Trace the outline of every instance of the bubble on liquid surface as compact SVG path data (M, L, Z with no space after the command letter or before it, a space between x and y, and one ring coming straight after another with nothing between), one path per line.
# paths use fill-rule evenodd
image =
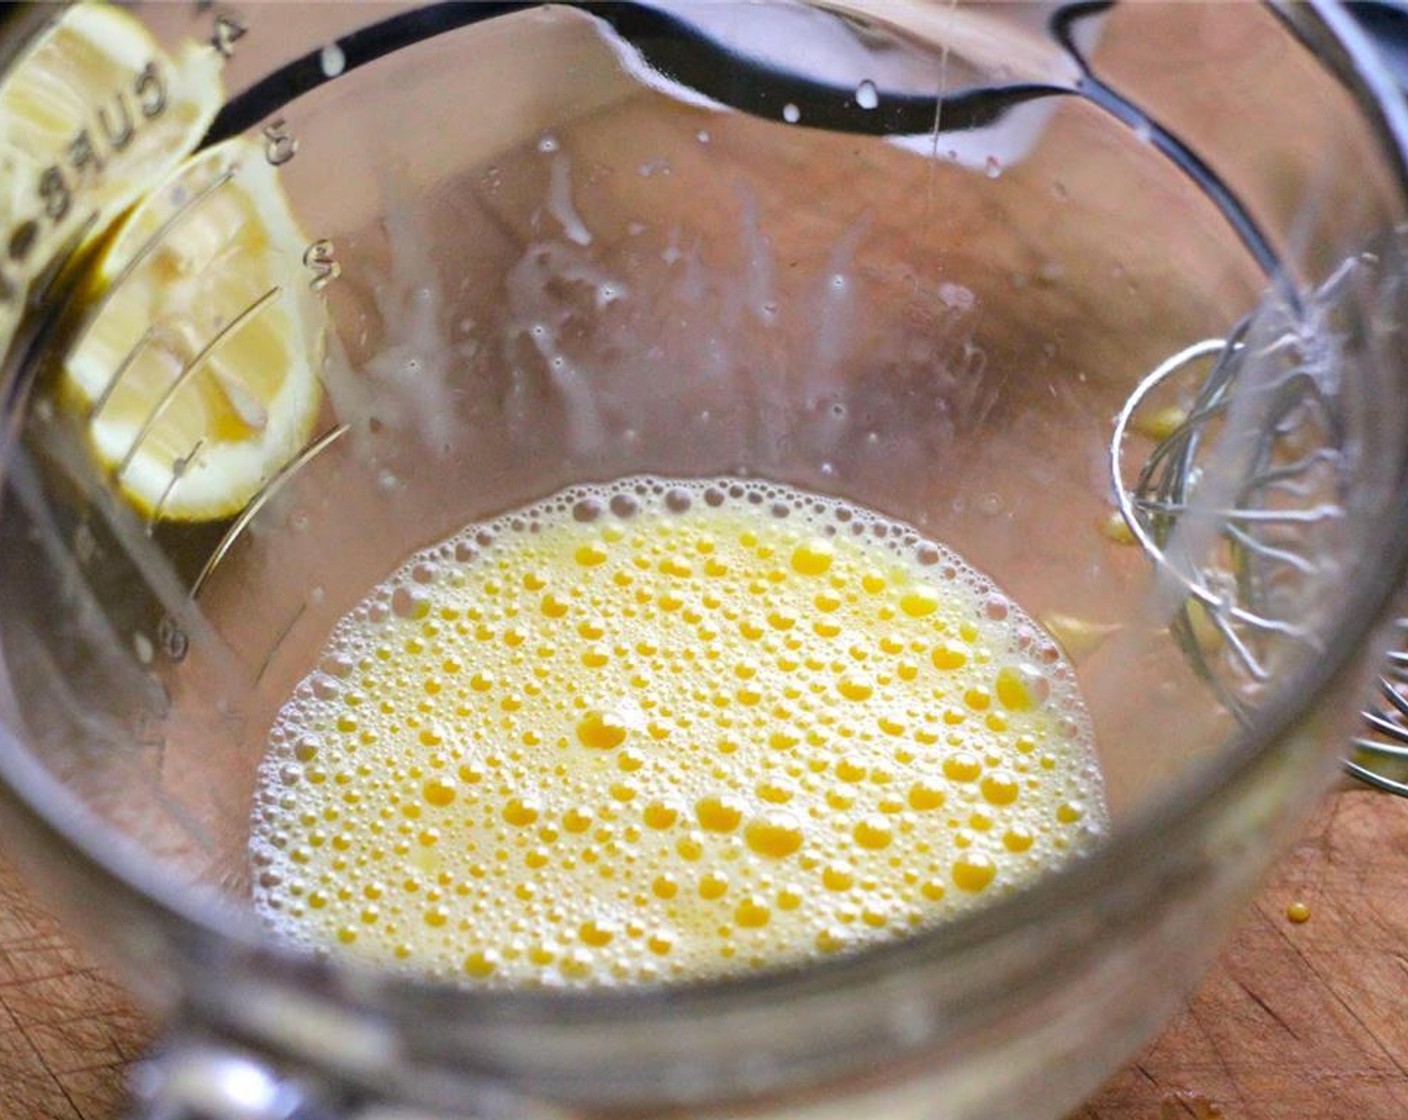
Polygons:
M783 106L782 115L785 122L795 124L801 119L801 113L799 107L795 104L789 102Z
M597 985L694 978L860 948L938 924L1090 848L1106 819L1085 708L1056 646L1010 598L946 547L862 507L758 480L640 478L573 488L456 535L412 557L338 624L312 672L278 714L261 771L251 839L255 904L285 936L314 947L482 984Z
M879 104L879 97L876 85L873 81L867 79L861 82L856 89L855 98L858 107L867 111L876 109Z

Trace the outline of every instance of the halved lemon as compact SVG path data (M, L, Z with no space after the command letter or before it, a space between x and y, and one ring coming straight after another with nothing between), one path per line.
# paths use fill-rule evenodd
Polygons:
M162 48L135 17L107 4L83 3L64 8L7 69L0 87L0 226L10 238L5 280L10 296L0 313L0 351L7 344L24 290L80 232L91 242L153 184L165 177L197 144L222 104L221 56L210 44L185 43L173 55Z
M325 313L321 300L311 292L302 259L306 240L261 146L241 136L193 156L126 217L97 263L85 320L63 363L63 397L85 426L94 454L132 504L151 519L203 521L234 515L305 446L318 416Z

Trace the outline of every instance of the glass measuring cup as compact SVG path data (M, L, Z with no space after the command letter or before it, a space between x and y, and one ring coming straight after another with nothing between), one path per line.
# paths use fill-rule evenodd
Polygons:
M1338 566L1301 589L1319 647L1288 650L1240 726L1189 668L1145 558L1105 538L1108 423L1144 372L1192 340L1224 332L1259 302L1274 269L1307 288L1382 239L1403 217L1398 114L1341 13L1242 8L976 9L779 5L759 28L698 9L313 8L268 12L153 7L142 16L163 43L205 38L226 60L227 103L212 132L255 136L307 234L295 264L329 316L324 403L313 438L235 516L184 524L134 510L120 479L81 456L83 427L47 389L85 295L65 274L18 337L7 374L0 628L8 685L3 773L15 841L70 911L95 929L141 991L185 1026L147 1087L158 1108L268 1116L404 1106L464 1115L738 1114L1059 1115L1156 1022L1325 773L1338 743L1333 707L1398 576L1402 443L1396 337L1372 331L1336 365L1353 470L1333 495L1346 512L1320 549ZM575 482L648 471L671 475L750 474L841 494L909 520L973 560L1038 617L1072 616L1105 641L1079 661L1116 813L1114 834L1094 857L961 923L845 960L713 984L591 993L463 991L306 956L273 943L249 916L246 843L253 776L273 709L314 658L330 623L410 551L470 521ZM1391 270L1340 309L1353 322L1394 321Z

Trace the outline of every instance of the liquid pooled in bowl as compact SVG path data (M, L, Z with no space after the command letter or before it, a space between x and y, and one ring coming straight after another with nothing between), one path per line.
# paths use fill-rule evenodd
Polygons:
M1071 670L1052 640L990 581L950 550L858 506L774 484L634 478L606 486L573 488L418 553L337 625L318 668L299 685L272 727L252 827L256 906L281 933L306 944L449 976L507 984L614 984L717 976L856 948L942 923L1089 849L1107 821L1088 719Z

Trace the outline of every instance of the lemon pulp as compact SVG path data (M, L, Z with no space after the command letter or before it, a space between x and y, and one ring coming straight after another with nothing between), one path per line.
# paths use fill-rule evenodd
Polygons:
M272 728L251 834L257 907L281 932L306 943L492 984L626 983L716 975L851 949L944 921L1087 849L1107 819L1087 716L1071 672L1052 641L1005 595L951 551L856 506L769 484L629 479L606 487L578 488L463 533L416 556L338 624L319 667L299 685Z
M95 456L137 508L152 518L205 521L235 514L304 447L318 414L322 394L317 377L325 326L324 306L310 291L300 260L306 241L259 143L238 137L196 154L138 205L118 228L95 267L90 317L64 359L63 389L71 408L83 418Z

